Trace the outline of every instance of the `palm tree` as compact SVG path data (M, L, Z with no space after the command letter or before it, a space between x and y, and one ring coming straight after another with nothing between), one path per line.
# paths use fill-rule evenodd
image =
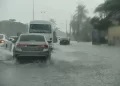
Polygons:
M76 13L73 17L72 21L71 19L70 27L72 28L74 39L75 37L76 41L79 41L80 39L80 31L82 28L83 23L87 17L86 16L87 10L86 10L84 5L78 5L76 9Z
M81 18L86 18L86 16L87 10L86 10L84 5L78 5L76 11L77 11L76 15L79 16L83 17Z
M101 25L103 29L106 29L110 26L111 22L109 21L114 20L120 21L120 0L106 0L106 1L98 6L95 10L95 12L99 13L100 14L99 19L99 25L97 25L98 26L96 27L100 29ZM96 26L95 23L93 26L95 27ZM92 22L94 19L93 17Z
M86 10L84 5L78 5L77 7L77 11L76 9L77 13L76 14L78 27L76 30L76 35L78 42L80 39L80 30L82 30L82 25L84 21L86 18L86 16L87 10Z
M105 2L101 4L96 8L95 12L97 12L101 13L101 12L106 14L107 15L112 14L113 15L119 12L120 12L120 1L118 0L106 0Z
M80 27L77 29L80 29L81 26L83 21L87 18L86 17L87 10L86 10L84 5L79 5L78 4L77 8L76 12L77 11L76 15L78 23L78 27Z
M56 21L54 19L50 19L50 21L55 27L56 25Z

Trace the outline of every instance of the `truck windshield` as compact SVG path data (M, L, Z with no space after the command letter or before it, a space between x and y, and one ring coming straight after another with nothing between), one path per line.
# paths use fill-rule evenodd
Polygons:
M21 36L19 41L34 41L45 42L44 36L38 35L23 35Z
M47 24L30 24L29 32L32 33L51 33L51 25Z

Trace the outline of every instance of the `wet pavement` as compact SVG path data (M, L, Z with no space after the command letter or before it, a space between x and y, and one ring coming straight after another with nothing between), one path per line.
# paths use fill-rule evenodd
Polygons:
M43 63L35 62L32 63L16 64L15 63L12 59L12 52L7 51L7 50L0 49L0 86L120 86L120 56L119 51L120 53L120 47L110 47L106 45L94 46L90 44L92 43L85 43L81 42L81 43L72 42L72 44L67 46L59 45L60 44L55 44L55 50L52 54L52 62L47 64Z

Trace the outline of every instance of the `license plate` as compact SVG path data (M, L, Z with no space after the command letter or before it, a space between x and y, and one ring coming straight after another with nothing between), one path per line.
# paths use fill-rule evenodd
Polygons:
M41 51L42 49L43 48L33 47L26 47L28 48L23 48L24 51Z
M42 50L39 48L30 47L29 49L34 51L38 50Z

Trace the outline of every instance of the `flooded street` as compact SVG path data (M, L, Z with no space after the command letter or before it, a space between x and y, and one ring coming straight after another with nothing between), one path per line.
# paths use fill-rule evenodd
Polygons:
M120 53L119 55L120 48L116 47L109 47L106 45L94 46L90 44L92 43L82 43L84 42L78 43L74 42L70 44L72 45L64 46L57 44L55 44L55 49L53 53L52 54L52 63L48 64L40 63L32 63L18 64L14 64L14 62L12 59L12 53L6 50L1 49L0 52L1 53L0 56L1 59L0 64L0 86L119 86L120 84L120 66L119 68L120 62L119 64L120 58Z

